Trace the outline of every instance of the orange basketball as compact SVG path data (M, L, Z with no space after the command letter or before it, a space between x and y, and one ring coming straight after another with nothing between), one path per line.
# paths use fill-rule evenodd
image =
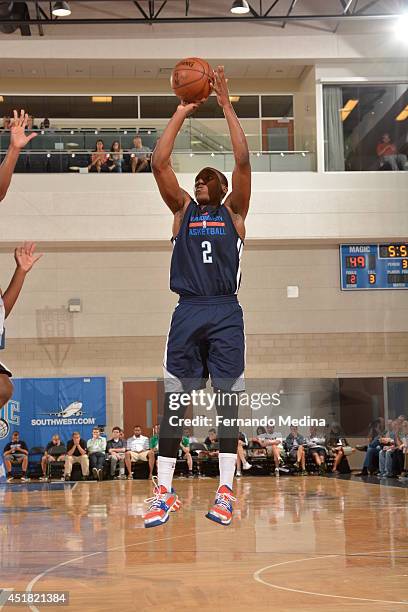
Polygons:
M174 68L171 77L171 86L174 92L181 100L189 103L208 98L211 92L211 85L213 78L213 71L210 65L205 60L198 58L193 57L186 58L178 62Z

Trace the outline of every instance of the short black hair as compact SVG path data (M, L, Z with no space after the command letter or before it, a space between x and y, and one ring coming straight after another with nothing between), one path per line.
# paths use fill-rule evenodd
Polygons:
M121 431L120 427L116 426L112 428L112 431L118 430L116 431Z

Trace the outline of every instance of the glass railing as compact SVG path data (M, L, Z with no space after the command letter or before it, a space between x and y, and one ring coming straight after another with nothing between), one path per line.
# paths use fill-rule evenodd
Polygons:
M38 130L36 136L21 153L16 168L16 172L62 172L77 171L86 172L96 147L96 141L103 140L104 152L108 155L113 142L117 140L124 158L112 168L108 164L103 166L102 171L128 172L132 171L132 158L139 156L133 139L139 136L146 151L153 150L163 130L152 127L139 128L137 132L133 128L74 129ZM215 135L192 130L188 124L177 137L172 158L172 164L176 172L195 172L206 165L215 167L224 172L232 171L235 162L230 147L226 148L215 141ZM261 172L290 171L312 171L316 170L315 155L312 151L264 151L252 150L251 155L251 163L253 171ZM2 131L0 135L0 157L4 157L10 142L10 131ZM226 139L226 135L219 134L220 139Z
M93 150L80 149L75 151L51 151L23 150L20 154L15 170L18 173L50 173L73 172L88 173ZM307 151L287 151L285 152L251 152L251 167L253 172L301 172L314 171L315 165L315 155ZM207 166L213 167L223 172L231 172L234 167L234 157L231 152L201 153L176 152L172 156L172 166L176 173L194 173ZM101 165L100 171L105 173L132 172L132 159L136 155L130 151L123 151L123 159L116 163L108 160ZM151 172L150 163L143 170L143 172ZM5 151L0 151L0 156L4 157ZM106 158L110 152L105 151Z

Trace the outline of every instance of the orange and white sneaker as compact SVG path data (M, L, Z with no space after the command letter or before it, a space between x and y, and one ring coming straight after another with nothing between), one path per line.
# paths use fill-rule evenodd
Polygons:
M145 502L149 504L149 508L143 517L145 528L160 526L168 521L170 512L174 512L180 509L181 503L173 488L169 493L163 485L158 486L157 477L153 477L152 480L154 485L152 497L145 499Z
M205 516L209 519L213 521L226 526L230 524L232 520L233 507L231 502L236 501L236 498L232 494L232 489L226 485L223 485L218 488L216 495L214 504Z

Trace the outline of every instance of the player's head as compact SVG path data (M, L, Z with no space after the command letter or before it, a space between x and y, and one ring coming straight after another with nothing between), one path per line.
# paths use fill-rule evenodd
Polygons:
M17 442L19 439L19 433L18 431L14 431L12 435L12 440L13 442Z
M195 187L194 185L195 198L198 203L204 205L206 204L219 205L228 191L228 181L224 174L216 169L210 167L206 167L199 172L195 179Z

